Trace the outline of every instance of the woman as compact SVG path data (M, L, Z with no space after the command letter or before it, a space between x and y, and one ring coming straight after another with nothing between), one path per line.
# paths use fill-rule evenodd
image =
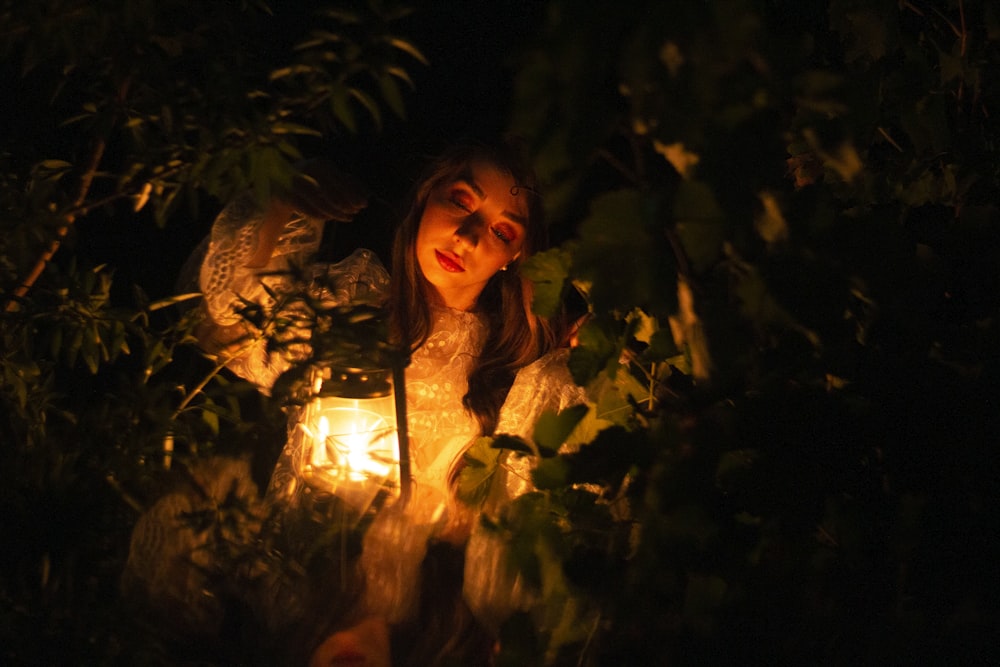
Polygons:
M583 399L558 357L545 354L556 348L556 328L531 313L531 284L519 274L519 265L546 242L541 203L532 171L514 147L471 144L456 147L431 164L415 189L412 204L394 238L391 280L373 253L361 250L333 266L317 265L305 272L328 286L321 296L327 304L388 303L392 341L411 354L405 375L414 492L407 507L381 511L367 532L361 562L365 583L363 610L353 619L370 628L371 619L411 628L418 662L442 650L425 632L435 614L443 633L469 627L476 646L474 625L460 600L428 605L412 582L419 582L422 574L450 584L451 595L461 597L461 555L456 565L454 545L463 545L469 537L474 512L455 501L451 491L465 451L479 435L493 435L502 421L505 431L525 436L542 408L560 408ZM246 319L246 307L269 306L300 287L291 277L317 251L325 220L348 220L366 203L356 184L328 167L312 164L293 191L261 208L247 196L231 203L216 219L199 272L207 319L201 338L204 347L222 354L233 371L269 392L276 379L307 351L297 346L276 351ZM290 439L273 473L267 495L271 503L293 505L301 488L294 473L295 439ZM507 408L505 402L519 372L518 387ZM293 331L290 337L308 339L309 331ZM489 603L479 599L475 607L489 609Z
M416 501L434 515L432 504L444 511L442 536L461 543L468 521L451 501L449 487L465 450L478 435L493 435L504 400L518 371L555 346L554 328L531 312L531 284L518 273L519 264L545 244L545 227L533 173L513 147L470 144L456 147L431 164L415 191L411 207L395 235L390 280L372 252L361 250L334 266L312 268L313 276L325 272L335 286L326 303L383 302L387 297L393 342L412 352L406 375L407 411ZM288 269L301 264L318 248L324 218L347 219L363 205L355 186L328 168L300 182L300 188L260 210L246 197L231 204L217 219L199 277L209 321L202 342L211 349L229 348L228 367L266 391L293 361L287 353L270 350L262 336L249 336L250 344L239 347L252 331L239 311L248 304L273 301L273 296L294 290ZM268 489L271 497L285 496L294 484L290 464L297 452L285 450ZM322 183L333 180L336 186L323 190Z

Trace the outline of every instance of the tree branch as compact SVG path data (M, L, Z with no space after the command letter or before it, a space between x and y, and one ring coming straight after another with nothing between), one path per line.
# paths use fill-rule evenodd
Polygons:
M13 312L18 308L21 301L35 283L58 250L70 227L78 217L74 210L82 207L85 202L107 146L107 137L101 137L95 143L80 179L79 189L70 211L64 215L63 223L58 229L55 237L39 258L32 269L21 283L13 291L12 295L5 308L6 312ZM127 78L119 88L118 100L119 105L124 101L131 80Z

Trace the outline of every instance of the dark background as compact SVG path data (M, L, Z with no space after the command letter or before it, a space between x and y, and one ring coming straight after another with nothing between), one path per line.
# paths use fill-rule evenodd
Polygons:
M466 139L491 139L506 131L517 54L529 39L543 9L542 3L525 0L510 2L471 1L459 2L443 0L424 4L401 24L400 34L413 42L429 60L429 68L411 60L408 69L416 86L404 92L407 119L398 119L386 110L382 132L363 129L356 136L345 131L302 146L307 157L330 157L339 167L361 178L371 193L369 207L349 224L327 224L323 252L325 258L335 260L362 246L374 250L387 265L392 233L403 214L411 183L427 160L449 144ZM125 203L119 215L92 215L80 220L67 243L77 244L78 255L95 264L106 263L116 269L114 288L122 299L135 283L153 299L174 294L176 277L189 253L208 232L213 218L224 203L206 199L199 204L197 214L180 223L177 217L161 230L148 218L133 215Z

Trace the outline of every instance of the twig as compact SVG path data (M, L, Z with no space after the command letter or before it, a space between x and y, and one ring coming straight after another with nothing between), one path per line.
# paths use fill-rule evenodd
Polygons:
M138 192L126 189L114 193L101 199L95 200L85 204L82 202L67 210L65 214L67 216L79 217L88 215L91 211L106 206L126 197L134 196ZM155 179L160 180L174 176L189 168L191 164L184 164L180 166L171 168L159 173L155 174Z
M146 508L131 494L127 491L124 488L112 473L107 475L106 480L113 489L118 492L120 496L126 504L133 508L136 512L140 514L144 512Z
M652 362L650 369L648 393L649 391L648 404L648 410L653 411L655 400L655 395L656 381L655 377L656 373L656 363Z
M58 250L70 227L75 222L77 215L71 211L64 216L63 223L58 229L54 238L25 278L14 290L12 295L6 306L6 311L11 312L17 309L19 303L27 294ZM87 196L105 150L106 142L102 139L96 143L80 180L80 187L73 208L81 207Z
M643 157L642 151L638 143L636 135L632 132L628 132L628 138L633 157L633 161L636 165L635 182L640 183L646 181L646 162Z
M34 266L22 283L15 288L5 308L7 312L12 312L18 308L19 304L40 276L59 248L71 225L75 223L77 215L71 211L64 216L63 223L57 231L56 236L39 258ZM80 179L80 185L72 209L79 209L86 200L107 146L107 137L100 137L95 144ZM119 105L124 101L130 84L130 79L126 78L119 88L118 97Z
M638 182L638 177L635 172L631 171L623 162L606 149L601 148L597 153L597 156L605 160L631 182Z
M684 248L683 245L674 229L667 229L665 233L673 251L677 264L678 273L690 283L693 279L690 261Z
M399 452L400 498L401 507L405 507L409 503L412 485L410 452L405 394L405 367L410 361L402 355L398 355L393 359L392 368L392 375L394 387L394 395L397 423L397 432Z
M961 44L960 55L964 57L966 54L968 32L966 26L964 10L964 4L963 0L959 0L958 3L961 25L961 36L960 34Z
M904 0L901 6L912 11L919 16L923 17L926 15L922 11L907 0Z
M579 659L577 663L577 667L581 667L584 663L584 660L587 653L600 625L601 618L601 614L598 612L592 627L588 633L585 643L580 653Z
M209 382L225 368L227 362L217 362L214 368L194 387L187 394L171 416L171 421L175 421L190 403L205 387Z
M877 128L879 133L898 151L901 153L904 152L900 145L899 145L881 126Z
M931 5L930 9L947 24L955 36L959 38L963 38L963 31L958 28L948 17L935 7ZM963 24L964 22L964 11L963 13ZM960 1L960 9L961 7L961 0Z

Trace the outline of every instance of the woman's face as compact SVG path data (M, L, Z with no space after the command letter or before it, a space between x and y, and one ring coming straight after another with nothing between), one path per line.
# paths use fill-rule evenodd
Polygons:
M513 178L486 161L473 161L456 177L444 180L431 190L421 218L416 240L416 258L421 271L443 306L464 310L471 309L488 281L494 274L520 255L525 238L528 210L525 194L514 195L515 185Z

